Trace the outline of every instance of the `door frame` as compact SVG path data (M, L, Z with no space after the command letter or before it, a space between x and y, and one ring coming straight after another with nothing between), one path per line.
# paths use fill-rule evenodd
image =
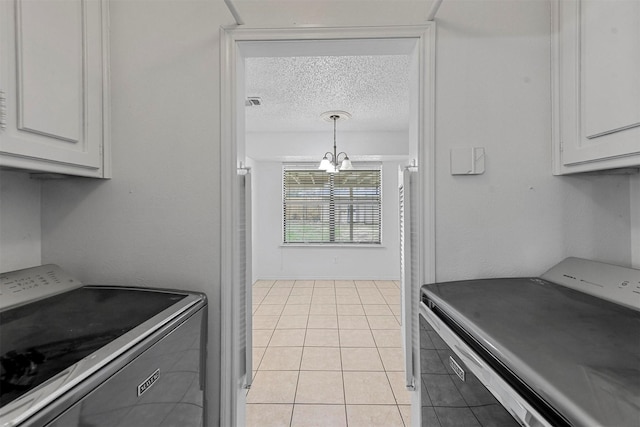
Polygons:
M418 234L421 238L420 253L420 284L435 281L435 49L435 23L431 21L423 25L378 27L305 27L282 29L262 29L238 27L220 28L221 64L220 82L221 132L221 278L221 333L220 352L221 356L220 421L221 425L235 426L244 418L244 414L238 414L238 408L243 408L243 380L240 376L241 365L240 344L241 324L239 304L241 300L238 269L241 264L238 255L236 236L238 225L237 213L240 193L235 186L237 171L244 159L244 71L241 65L244 58L239 45L244 42L312 41L344 41L394 39L415 39L416 45L418 79L416 105L410 105L413 117L416 146L412 155L418 170L418 194L422 196L418 211L420 219ZM420 395L419 390L414 396L412 414L417 421L415 395ZM416 313L419 299L416 295Z

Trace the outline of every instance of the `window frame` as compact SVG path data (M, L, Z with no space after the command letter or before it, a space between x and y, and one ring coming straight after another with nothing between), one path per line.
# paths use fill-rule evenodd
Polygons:
M383 189L384 185L383 162L359 162L353 165L354 169L351 171L377 171L379 174L379 210L378 241L361 242L353 241L328 241L286 242L286 221L285 214L286 210L285 191L285 174L287 170L319 172L317 162L311 163L282 163L281 184L282 197L281 202L281 246L292 247L298 246L303 247L354 247L363 248L370 247L379 248L383 246L383 226L384 208ZM326 171L321 173L329 175ZM336 175L345 172L338 172Z

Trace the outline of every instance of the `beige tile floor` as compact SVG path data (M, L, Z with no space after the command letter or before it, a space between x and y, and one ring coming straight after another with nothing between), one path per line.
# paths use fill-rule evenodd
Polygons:
M340 280L306 281L257 281L253 287L253 352L254 382L247 395L247 427L289 426L294 427L328 426L335 427L410 426L410 394L404 389L403 362L400 331L400 293L397 281L344 281Z

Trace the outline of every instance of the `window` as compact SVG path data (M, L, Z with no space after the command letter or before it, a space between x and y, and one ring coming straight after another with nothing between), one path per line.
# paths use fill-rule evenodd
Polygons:
M358 170L343 171L333 174L307 167L285 165L283 172L283 243L335 244L381 244L381 167Z

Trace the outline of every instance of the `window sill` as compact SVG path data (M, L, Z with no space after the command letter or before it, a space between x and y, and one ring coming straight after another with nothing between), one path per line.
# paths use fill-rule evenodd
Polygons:
M281 243L279 246L283 248L292 247L298 248L302 247L323 248L347 248L351 249L358 248L376 248L381 249L386 247L382 244L364 243L363 244L353 243Z

